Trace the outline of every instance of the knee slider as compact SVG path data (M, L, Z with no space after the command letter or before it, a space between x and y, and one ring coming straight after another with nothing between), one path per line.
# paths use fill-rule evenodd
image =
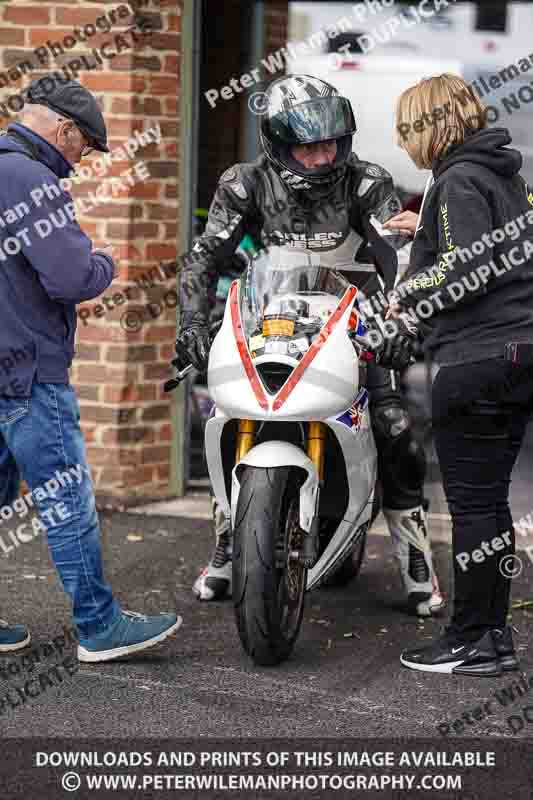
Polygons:
M417 486L425 480L426 470L427 463L425 451L423 447L417 439L411 436L407 449L407 482L414 487Z
M412 434L409 416L403 407L396 405L376 406L373 417L374 431L383 451L383 455L388 463L388 470L396 476L396 481L409 491L416 490L423 483L426 472L426 456L423 446Z

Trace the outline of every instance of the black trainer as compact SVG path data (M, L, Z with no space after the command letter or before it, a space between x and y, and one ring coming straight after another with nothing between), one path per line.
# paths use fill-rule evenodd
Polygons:
M502 629L492 629L492 636L494 645L502 667L503 671L513 671L519 669L519 661L515 650L511 626L507 626Z
M401 655L401 663L408 668L422 671L479 676L493 676L502 675L503 669L495 648L491 632L487 631L479 640L472 642L459 641L453 634L447 633L431 644L425 646L404 651Z

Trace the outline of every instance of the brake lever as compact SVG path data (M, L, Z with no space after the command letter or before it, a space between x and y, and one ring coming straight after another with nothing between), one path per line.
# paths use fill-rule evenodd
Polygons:
M371 361L375 359L376 354L374 350L373 350L369 341L366 337L358 335L354 332L349 334L352 341L354 343L359 347L359 351L358 355L361 360L366 361Z
M350 337L360 348L359 357L362 360L367 362L375 360L377 354L375 349L373 349L371 344L366 337L359 336L353 333ZM416 357L412 353L408 366L418 363ZM376 360L376 364L380 364Z
M164 387L164 392L168 392L172 391L177 388L180 384L194 368L192 364L190 364L180 371L178 370L175 377L165 382Z

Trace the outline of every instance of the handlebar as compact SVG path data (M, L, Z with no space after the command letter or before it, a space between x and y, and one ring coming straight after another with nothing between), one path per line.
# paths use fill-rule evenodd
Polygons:
M352 334L350 338L360 347L359 358L363 361L367 362L375 360L378 353L379 353L381 345L380 343L373 344L366 336L360 336ZM416 359L414 355L411 355L410 364L416 363ZM377 363L379 366L379 360Z
M178 370L175 377L165 382L164 387L163 386L165 392L170 392L177 388L180 384L194 368L192 364L188 364L184 369L180 371Z

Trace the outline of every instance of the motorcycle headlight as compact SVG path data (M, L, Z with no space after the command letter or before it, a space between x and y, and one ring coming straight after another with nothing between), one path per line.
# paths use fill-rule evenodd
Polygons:
M281 314L264 316L262 333L264 337L278 336L283 337L292 337L294 334L297 316L292 314Z

